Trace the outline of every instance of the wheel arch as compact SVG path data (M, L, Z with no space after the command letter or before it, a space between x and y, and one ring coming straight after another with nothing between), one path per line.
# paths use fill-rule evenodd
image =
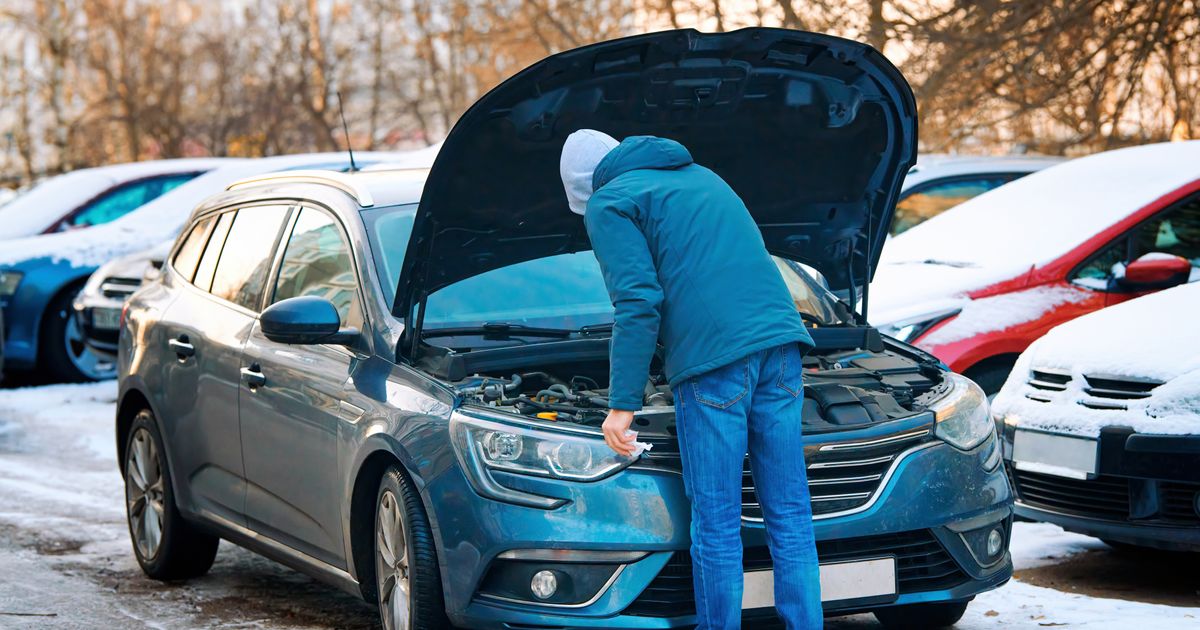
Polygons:
M121 397L117 410L115 421L115 435L117 450L117 464L121 474L124 478L124 466L120 463L124 461L129 434L136 415L143 409L149 410L154 416L157 423L157 417L149 400L141 391L135 388L129 388ZM168 453L163 452L163 458L168 457Z

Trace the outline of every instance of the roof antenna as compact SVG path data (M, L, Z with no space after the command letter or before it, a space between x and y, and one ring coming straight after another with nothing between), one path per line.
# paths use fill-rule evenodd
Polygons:
M339 112L346 140L347 150L349 154L350 164L350 172L355 172L359 170L355 161L354 156L344 112L342 97L340 90L336 92L338 101Z

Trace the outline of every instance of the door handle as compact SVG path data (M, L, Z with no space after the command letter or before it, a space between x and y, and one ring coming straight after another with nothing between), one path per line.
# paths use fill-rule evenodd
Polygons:
M265 376L261 371L259 363L253 363L248 367L244 367L240 369L241 378L247 385L251 392L259 387L264 386L266 381Z
M187 335L181 335L177 338L168 340L168 345L176 354L181 360L194 355L195 351L194 345L190 343Z

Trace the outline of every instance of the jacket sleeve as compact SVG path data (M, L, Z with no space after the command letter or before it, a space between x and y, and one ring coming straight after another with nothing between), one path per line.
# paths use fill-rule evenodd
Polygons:
M591 199L585 215L585 223L589 237L601 268L610 297L615 309L610 361L610 408L623 410L641 410L650 365L658 339L663 292L646 238L636 221L640 208L628 197L600 191Z

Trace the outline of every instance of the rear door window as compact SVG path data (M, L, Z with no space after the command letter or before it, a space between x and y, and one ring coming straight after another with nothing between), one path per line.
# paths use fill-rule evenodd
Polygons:
M190 282L193 280L199 260L216 221L215 217L209 216L197 222L181 245L172 263L177 272Z
M195 273L193 284L204 291L209 291L220 255L234 217L235 212L227 212L220 215L208 241Z
M238 210L224 244L211 285L211 291L214 295L254 311L258 309L278 235L288 214L289 206L250 206Z

